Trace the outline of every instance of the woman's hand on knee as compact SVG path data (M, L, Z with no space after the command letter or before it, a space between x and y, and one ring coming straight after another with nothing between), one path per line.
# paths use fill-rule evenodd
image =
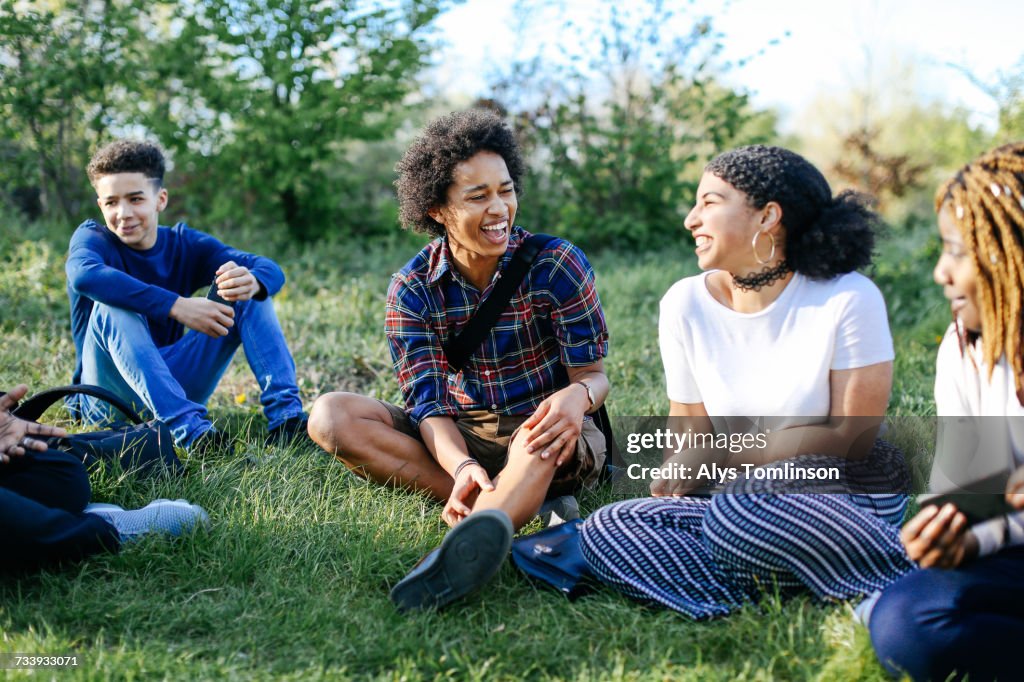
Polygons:
M589 399L580 399L581 391L572 391L570 386L550 396L541 403L533 414L522 425L528 431L524 445L527 453L538 454L541 459L554 458L556 468L570 461L575 452L577 442L582 432L584 414L589 405Z
M651 495L655 497L679 497L687 495L697 488L716 481L709 479L705 479L698 475L702 471L702 467L717 461L710 452L699 449L687 449L668 457L663 462L660 468L660 476L653 479L649 487Z

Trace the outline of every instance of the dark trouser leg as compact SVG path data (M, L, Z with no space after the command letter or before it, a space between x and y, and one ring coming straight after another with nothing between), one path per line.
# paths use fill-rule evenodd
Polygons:
M886 589L873 610L870 623L871 639L879 659L891 672L909 674L914 680L945 679L954 671L960 676L969 674L971 680L1018 679L1022 671L1017 648L1024 636L1024 547L1015 547L976 561L956 570L927 569L913 572Z
M50 450L42 453L31 453L6 465L0 465L0 535L5 549L0 556L0 568L24 568L80 558L103 551L117 551L120 544L117 531L97 515L82 513L90 498L90 488L84 467L77 459L63 452Z

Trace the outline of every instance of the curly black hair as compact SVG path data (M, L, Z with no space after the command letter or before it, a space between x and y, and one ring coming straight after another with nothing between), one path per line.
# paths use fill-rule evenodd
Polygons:
M848 189L834 197L826 179L816 167L800 155L784 148L762 145L751 145L725 152L712 160L705 169L747 195L749 204L755 208L762 208L770 201L778 202L782 210L782 221L785 228L785 259L793 269L813 279L827 279L865 267L871 263L876 235L883 225L881 218L870 207L871 201L868 196Z
M472 109L460 112L454 112L432 121L410 147L396 166L398 177L395 183L400 206L399 219L404 227L435 236L444 236L444 226L428 216L428 210L445 205L456 165L471 158L480 151L491 151L501 156L505 162L515 189L519 193L524 164L519 148L512 131L502 118L495 113L484 109Z
M165 170L165 158L162 149L156 144L137 140L121 139L104 146L93 155L87 167L87 174L91 183L95 184L100 177L113 174L137 172L154 181L158 187L162 186Z

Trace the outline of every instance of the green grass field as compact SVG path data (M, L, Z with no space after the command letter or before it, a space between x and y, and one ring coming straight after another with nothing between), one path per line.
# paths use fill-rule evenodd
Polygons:
M240 454L232 459L189 461L184 479L141 482L110 474L98 475L93 498L134 508L156 497L185 497L206 507L213 521L211 530L177 542L149 540L74 566L20 578L0 577L0 651L39 654L79 653L81 665L73 671L52 672L53 679L370 678L395 679L751 679L884 679L863 629L854 624L848 604L819 605L802 598L784 601L772 594L732 617L699 624L671 612L650 609L605 590L572 603L526 581L508 564L489 588L447 611L402 617L387 600L388 588L444 536L439 506L419 496L369 486L324 454L265 448L255 384L239 355L210 403L213 416L240 436ZM384 295L389 276L415 251L419 242L403 237L388 245L330 244L301 249L244 234L231 240L237 246L276 257L290 280L276 307L299 367L300 385L307 407L319 393L343 388L397 401L398 395L382 333ZM75 354L68 327L63 260L70 228L26 226L7 220L0 229L0 388L23 382L36 389L68 382ZM691 241L678 230L649 252L591 254L613 341L607 366L613 390L609 405L612 415L662 414L667 409L656 337L657 300L673 281L695 272ZM874 277L887 297L897 350L896 379L890 410L892 417L930 414L934 354L948 317L940 295L929 276L935 250L927 232L893 234L881 245ZM906 449L927 451L929 434L912 434L901 443ZM582 499L585 513L611 498L606 492ZM259 464L248 464L242 454L255 454Z

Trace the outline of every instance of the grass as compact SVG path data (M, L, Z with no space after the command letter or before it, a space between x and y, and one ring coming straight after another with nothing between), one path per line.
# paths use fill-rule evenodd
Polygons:
M480 679L651 680L674 679L886 679L846 604L820 606L803 597L784 601L774 594L726 619L697 624L669 611L649 609L606 590L571 603L528 582L507 565L485 592L441 613L399 617L387 599L388 589L445 534L439 506L415 495L381 489L351 475L325 455L263 447L256 388L242 357L236 358L210 403L212 415L244 439L238 456L211 462L188 461L184 479L144 481L104 473L95 478L94 499L135 507L155 497L185 497L206 507L215 523L211 530L179 542L143 541L116 554L28 576L0 578L0 652L48 653L79 652L84 663L77 669L53 674L61 679ZM274 254L289 275L289 285L277 299L277 310L299 366L300 388L307 403L326 390L353 389L391 401L399 398L382 334L382 310L388 278L417 247L404 237L388 245L323 244L304 249L242 235L232 240L240 247ZM0 388L24 381L35 389L67 382L75 356L68 329L62 261L69 229L0 222L0 329ZM672 235L664 251L638 254L592 253L613 342L607 367L614 391L609 407L613 415L661 414L666 408L655 330L658 299L673 281L696 271L686 243ZM930 256L922 233L905 233L886 241L874 275L889 301L898 356L891 414L912 425L894 430L900 444L914 452L928 452L931 435L912 415L930 414L933 358L946 319L940 296L929 286ZM610 499L606 492L582 499L586 512ZM257 464L248 463L241 453L257 454Z

